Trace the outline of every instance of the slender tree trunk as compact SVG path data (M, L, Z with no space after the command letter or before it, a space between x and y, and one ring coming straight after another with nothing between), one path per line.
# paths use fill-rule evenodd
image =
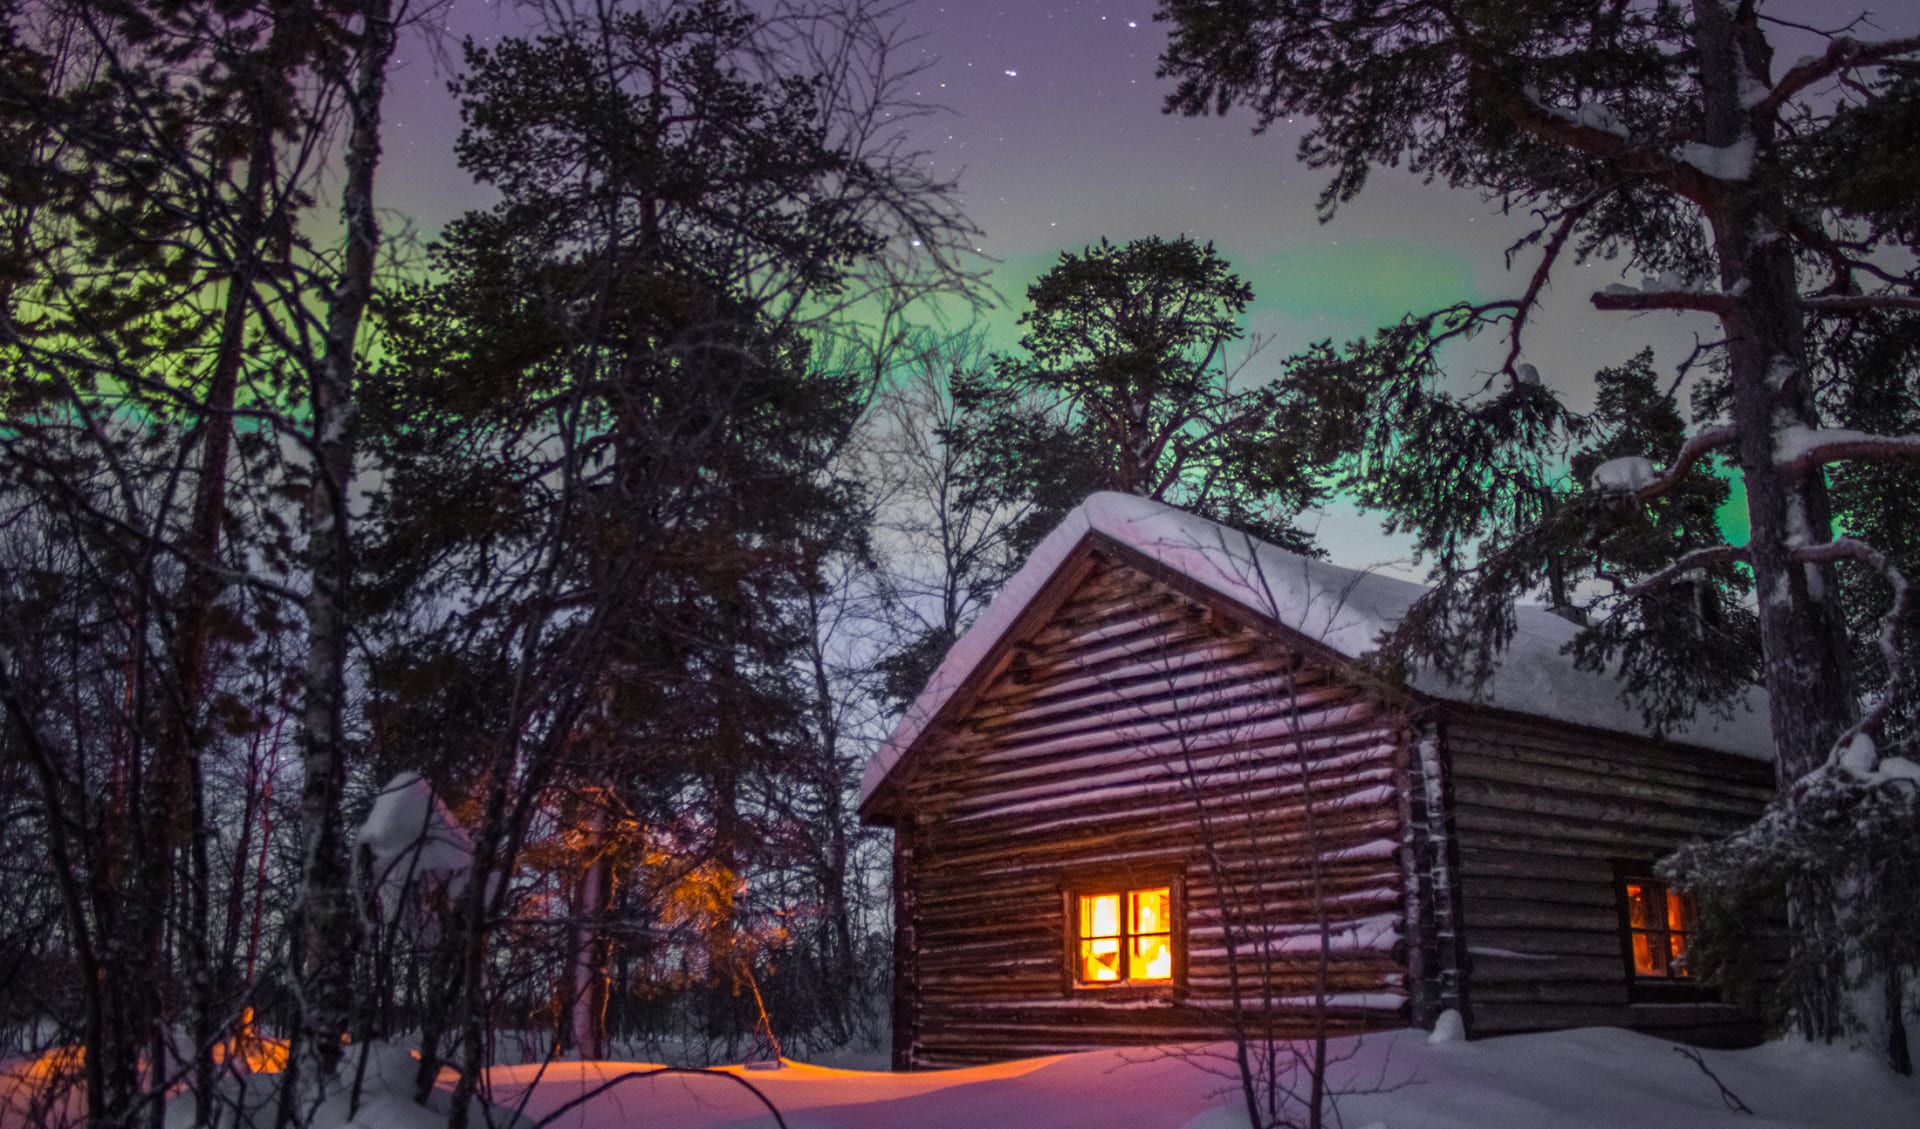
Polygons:
M346 92L351 122L345 149L346 178L342 196L346 235L344 267L328 302L323 352L312 378L310 401L314 442L312 477L307 504L311 590L306 606L308 642L301 735L303 763L301 888L293 933L302 1012L297 1038L304 1052L289 1071L310 1097L322 1094L337 1067L351 1014L354 918L340 809L346 769L342 726L345 661L352 617L348 602L352 568L349 491L353 473L359 324L370 302L379 235L373 204L374 177L380 154L380 117L386 66L395 44L390 0L364 0L355 72Z
M610 947L606 942L606 911L611 898L613 877L608 855L606 798L599 788L589 791L590 810L586 815L586 832L591 855L575 886L571 945L572 981L569 994L570 1036L574 1051L582 1061L607 1058L605 1012Z
M206 1125L213 1110L214 1058L221 1008L213 975L210 930L210 873L205 844L203 752L208 651L213 609L226 585L217 570L221 530L227 514L227 479L232 445L232 420L254 274L257 267L258 192L270 170L267 130L257 129L249 175L244 261L228 288L214 370L210 377L201 428L203 433L186 553L189 560L175 652L178 693L165 756L179 765L187 795L162 798L171 810L191 815L188 826L175 828L175 838L190 839L189 929L186 973L192 995L190 1028L195 1046L196 1125Z
M819 595L808 592L809 660L813 679L813 707L819 746L817 770L827 840L821 861L821 880L827 929L822 933L822 977L830 1035L839 1043L850 1039L854 1030L853 1002L856 973L848 882L850 843L840 775L839 721L834 711L834 693L826 656Z

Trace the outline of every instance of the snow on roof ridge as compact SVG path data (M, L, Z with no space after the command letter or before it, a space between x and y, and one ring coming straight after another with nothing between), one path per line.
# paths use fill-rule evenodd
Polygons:
M1081 540L1097 532L1140 552L1189 579L1351 659L1374 652L1380 635L1393 627L1428 589L1418 583L1297 555L1236 530L1153 500L1109 492L1095 494L1071 512L1044 540L968 631L954 644L925 687L865 767L859 799L863 806L978 664L983 661ZM1516 608L1517 631L1477 704L1638 736L1651 735L1638 708L1622 700L1617 680L1577 669L1562 650L1580 629L1544 608L1525 604ZM1772 745L1763 698L1756 690L1730 720L1705 715L1670 730L1665 739L1758 759L1771 759ZM1413 688L1434 697L1461 702L1476 701L1469 689L1422 667L1412 677Z

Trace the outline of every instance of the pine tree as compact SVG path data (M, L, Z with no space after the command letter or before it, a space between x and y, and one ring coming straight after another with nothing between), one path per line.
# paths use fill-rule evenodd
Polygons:
M954 395L964 414L953 439L983 471L976 489L999 505L1024 507L1018 547L1029 548L1072 507L1097 490L1112 490L1170 502L1299 550L1311 551L1311 536L1293 527L1292 519L1318 496L1308 469L1275 447L1285 438L1273 428L1271 390L1252 383L1232 349L1245 337L1241 322L1254 293L1209 243L1153 236L1117 246L1107 241L1062 255L1055 266L1028 288L1021 356L998 357L990 373L962 374Z
M944 258L968 230L915 153L878 135L896 80L885 68L887 32L856 4L776 21L739 4L710 1L627 8L555 5L541 35L468 50L459 154L464 167L502 190L499 205L458 219L434 253L438 280L409 289L395 304L372 426L392 487L378 514L382 538L368 588L394 615L396 646L425 633L437 652L508 655L504 708L472 787L483 815L476 866L510 872L539 798L573 791L602 798L607 811L553 801L609 837L617 826L699 828L689 859L728 891L711 930L717 973L743 976L752 953L739 891L767 837L759 794L785 771L806 769L801 713L810 704L793 662L824 559L859 545L852 486L830 470L870 393L874 372L836 338L856 302L878 297L882 307L961 280ZM458 1008L463 1102L478 1078L487 1008L481 984L495 907L482 906L476 882L438 976ZM615 843L573 853L597 873L574 876L580 920L564 957L588 988L605 982ZM594 1051L593 1000L576 994L570 1035ZM446 617L412 621L423 594L459 592ZM438 1052L441 1016L429 1011L426 1062ZM720 991L729 1010L752 997Z

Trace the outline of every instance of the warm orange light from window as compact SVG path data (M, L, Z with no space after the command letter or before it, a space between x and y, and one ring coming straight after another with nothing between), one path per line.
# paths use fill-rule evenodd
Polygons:
M1118 936L1120 932L1119 896L1115 893L1082 898L1083 912L1083 936L1092 937Z
M1688 961L1688 947L1694 928L1694 915L1691 898L1653 881L1628 881L1625 886L1631 954L1636 977L1684 978L1692 976Z
M1166 980L1172 977L1172 951L1169 939L1165 934L1160 936L1135 938L1132 959L1133 978L1137 980Z
M1091 984L1171 980L1174 971L1171 939L1171 891L1169 887L1125 892L1125 917L1120 892L1082 895L1078 899L1079 919L1077 980Z
M1130 932L1134 938L1130 960L1130 977L1137 980L1166 980L1172 977L1171 918L1170 887L1130 892L1131 917Z
M1120 894L1114 893L1080 897L1080 980L1087 982L1110 982L1122 979Z

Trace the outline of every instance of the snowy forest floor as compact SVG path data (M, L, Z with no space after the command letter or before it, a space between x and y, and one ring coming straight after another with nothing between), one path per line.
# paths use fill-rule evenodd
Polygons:
M1424 1031L1401 1031L1339 1041L1330 1049L1341 1062L1329 1072L1339 1096L1337 1125L1355 1129L1777 1129L1790 1126L1842 1129L1911 1129L1920 1123L1920 1080L1897 1077L1867 1052L1785 1041L1745 1051L1699 1051L1711 1077L1670 1042L1614 1029L1586 1029L1474 1042L1431 1042ZM1247 1124L1224 1045L1210 1047L1109 1050L938 1072L889 1074L789 1063L777 1070L728 1067L723 1073L750 1082L794 1129L1239 1129ZM555 1129L752 1129L776 1125L758 1097L736 1081L707 1074L665 1074L623 1081L587 1097L611 1080L649 1067L619 1061L497 1067L490 1074L493 1125L545 1123ZM407 1052L395 1047L369 1074L358 1116L323 1110L320 1129L433 1129L445 1115L404 1098ZM272 1076L259 1076L249 1088L264 1107ZM169 1125L191 1124L186 1102L169 1109ZM0 1116L8 1129L20 1124L18 1117Z
M1430 1043L1424 1031L1400 1031L1338 1042L1331 1053L1345 1060L1332 1070L1340 1120L1347 1129L1698 1129L1816 1126L1852 1129L1911 1129L1920 1123L1920 1082L1895 1076L1870 1054L1782 1041L1748 1051L1702 1051L1705 1063L1754 1114L1732 1110L1711 1078L1665 1041L1610 1028L1477 1041ZM1219 1073L1233 1068L1223 1045L1204 1049L1145 1049L1103 1051L920 1074L874 1074L791 1064L780 1071L740 1071L780 1109L790 1129L1241 1129L1246 1123L1236 1084ZM613 1129L634 1125L692 1129L744 1129L774 1124L745 1089L710 1078L668 1075L624 1084L553 1122L554 1129ZM549 1068L536 1084L534 1066L495 1071L495 1100L511 1105L526 1093L525 1113L538 1120L623 1067L578 1063Z

